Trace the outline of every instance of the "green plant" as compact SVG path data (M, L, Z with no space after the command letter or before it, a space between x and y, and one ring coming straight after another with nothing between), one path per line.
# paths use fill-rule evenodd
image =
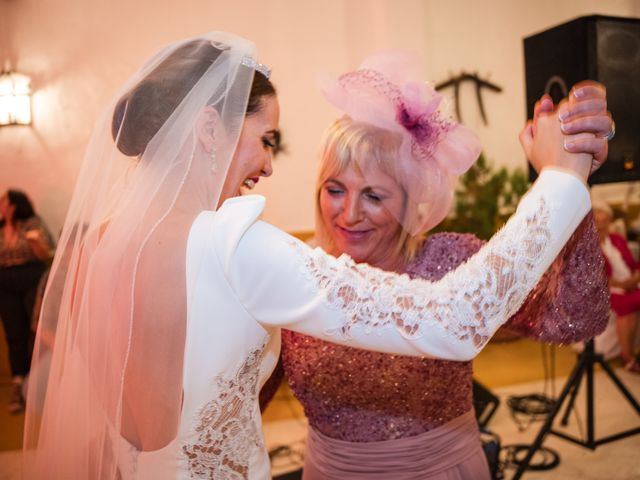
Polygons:
M482 239L489 239L506 221L513 213L520 199L529 187L529 182L524 169L519 168L510 172L503 166L495 172L492 166L482 153L477 161L460 179L460 184L454 195L454 208L452 214L434 229L433 233L440 231L449 231L471 233Z

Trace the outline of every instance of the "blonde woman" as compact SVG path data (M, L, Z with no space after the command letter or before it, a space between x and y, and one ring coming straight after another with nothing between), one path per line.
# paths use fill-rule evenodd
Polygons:
M408 54L396 53L392 58L385 52L368 58L358 70L346 74L324 88L328 101L346 113L325 132L317 181L316 228L318 244L334 256L349 255L355 262L435 282L449 275L480 251L484 242L469 234L446 233L425 237L424 233L446 216L453 196L451 178L467 169L478 155L478 140L471 132L437 114L439 96L411 73L420 70ZM287 330L283 331L282 358L288 383L302 404L309 422L303 478L307 480L386 479L489 479L489 470L481 445L472 404L472 362L380 353L342 346ZM507 325L522 334L544 341L563 343L591 337L606 325L608 304L603 263L592 218L586 218L534 290ZM573 100L561 109L573 108L574 118L567 118L563 130L584 129L602 136L611 129L602 87L586 83L573 91ZM606 140L591 138L581 148L594 152L599 159L606 157ZM492 312L494 299L486 296L475 312ZM511 275L515 264L503 258L496 264ZM430 304L437 310L447 303L444 298ZM525 147L532 128L522 133ZM377 324L376 312L371 312L370 324ZM466 333L473 339L477 330L469 328ZM538 105L537 115L550 105ZM472 291L464 289L462 295L472 295ZM520 237L525 243L534 239ZM409 309L412 301L403 302Z

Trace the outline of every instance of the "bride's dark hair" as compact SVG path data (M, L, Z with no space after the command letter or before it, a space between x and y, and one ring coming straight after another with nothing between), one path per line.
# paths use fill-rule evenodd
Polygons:
M115 107L112 122L112 136L117 142L118 149L127 156L137 156L143 153L147 145L191 89L223 51L205 40L194 40L176 49L139 83L119 100ZM274 96L277 92L270 80L259 71L255 71L246 111L248 116L261 110L263 97Z

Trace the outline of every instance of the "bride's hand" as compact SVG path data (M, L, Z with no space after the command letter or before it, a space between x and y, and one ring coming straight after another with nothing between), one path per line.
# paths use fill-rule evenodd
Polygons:
M572 153L591 153L594 158L591 169L591 173L598 169L607 159L608 151L608 141L612 139L615 132L615 127L611 114L607 110L606 88L601 84L590 80L586 80L578 83L573 87L568 97L568 101L558 111L561 122L561 128L567 137L565 148ZM545 94L534 105L533 133L535 137L535 121L540 113L548 113L554 111L554 105L550 96ZM596 136L580 136L579 133L592 133Z
M590 143L596 136L592 133L582 133L566 136L561 132L558 112L562 110L567 100L563 100L556 111L549 112L538 110L535 120L529 121L520 134L520 140L526 155L534 168L539 172L546 167L553 167L569 171L573 173L585 182L591 170L592 155L587 153L572 153L565 150L565 143L567 148L577 143L582 145Z
M594 159L591 172L595 171L606 161L608 152L608 141L612 139L615 132L615 126L610 113L607 109L606 88L601 84L590 80L586 80L575 85L572 89L568 98L568 102L558 112L561 120L562 130L569 137L575 134L584 132L593 133L594 137L584 138L573 141L568 137L566 144L567 150L574 153L593 153Z

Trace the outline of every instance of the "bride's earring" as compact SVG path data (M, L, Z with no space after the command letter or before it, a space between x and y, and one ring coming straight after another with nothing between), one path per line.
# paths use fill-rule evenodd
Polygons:
M210 169L213 174L217 173L218 171L218 166L216 156L216 146L215 137L211 147L210 156Z

